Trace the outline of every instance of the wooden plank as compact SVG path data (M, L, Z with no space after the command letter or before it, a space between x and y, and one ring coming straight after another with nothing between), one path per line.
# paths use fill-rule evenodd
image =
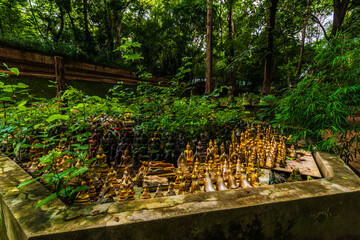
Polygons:
M299 168L301 174L304 175L319 178L323 177L322 176L318 168L314 158L311 153L311 152L306 151L302 151L296 150L297 154L297 159L295 160L291 160L287 159L286 162L286 166L285 168L281 168L277 162L275 166L274 170L280 171L287 172L291 173L295 168ZM301 152L300 154L298 153Z

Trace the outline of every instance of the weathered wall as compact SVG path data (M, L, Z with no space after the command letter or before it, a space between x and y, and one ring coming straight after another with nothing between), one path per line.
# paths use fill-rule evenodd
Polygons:
M0 172L0 193L4 198L4 202L13 215L25 235L18 235L22 238L9 238L14 239L58 240L63 239L166 239L360 239L360 206L358 202L360 198L360 180L338 157L325 153L316 153L316 159L325 178L317 180L273 185L253 188L178 196L118 203L112 203L94 206L66 208L59 200L42 207L38 210L34 210L34 204L50 194L37 182L19 190L14 190L14 184L29 177L13 162L9 158L0 158L0 164L7 167ZM100 214L92 214L98 210ZM4 177L9 180L4 182Z
M19 68L21 75L51 79L55 77L54 57L15 49L0 45L0 72L4 72L8 73L2 64L4 62L9 66ZM115 84L121 81L128 85L132 85L137 84L140 80L134 75L136 73L125 70L106 67L64 59L64 64L66 80L75 80L99 82L111 83ZM159 81L165 83L170 80L166 78L153 76L153 79L145 80L153 84L158 84Z

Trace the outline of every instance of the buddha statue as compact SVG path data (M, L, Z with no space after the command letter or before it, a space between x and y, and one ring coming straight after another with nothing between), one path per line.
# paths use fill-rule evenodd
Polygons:
M224 161L220 161L223 163L220 170L221 170L223 177L224 181L227 181L229 175L231 170L230 170L228 162L227 155L224 154L221 159Z
M180 176L180 180L179 189L178 195L185 195L187 193L187 189L186 178L184 176Z
M93 180L91 179L90 178L89 183L90 188L88 192L89 196L92 201L96 199L95 198L97 197L97 195L96 189L93 183Z
M74 205L78 206L82 206L91 205L91 201L90 197L88 193L88 190L83 190L79 192L78 192L76 196L74 201ZM82 181L81 184L82 187L84 187L86 186L86 182L84 181Z
M220 156L222 156L223 154L227 154L225 152L225 148L224 143L222 143L220 149Z
M176 173L176 177L174 187L175 189L179 189L180 184L181 180L182 173L180 168Z
M219 162L220 160L220 156L218 152L218 148L217 143L218 142L214 141L213 152L215 160L215 162Z
M199 191L200 193L200 187L198 181L197 176L193 174L191 178L192 178L192 181L190 187L190 192L194 194L198 193Z
M107 176L107 181L110 181L112 184L116 192L117 191L120 189L120 186L117 180L116 175L117 175L115 171L113 169L114 168L110 169L110 170Z
M126 148L122 157L121 156L121 161L119 165L117 166L120 167L129 167L131 164L131 155L130 157L128 148Z
M209 167L213 167L211 166L215 160L214 154L213 154L212 150L210 150L206 157L206 159L205 163L209 165Z
M109 167L107 163L107 158L103 151L102 147L100 145L98 152L98 153L96 156L96 160L94 164L93 165L95 169L95 171L98 175L100 179L105 179L105 178L107 175Z
M150 188L146 185L144 188L141 198L142 199L150 199L151 197L149 189Z
M238 188L238 185L236 183L236 179L232 171L230 171L227 181L227 188L230 189L234 189Z
M233 148L233 144L231 143L229 147L229 155L231 159L231 155L232 156L234 152Z
M173 183L169 183L168 191L167 192L167 196L172 196L176 195L174 188L174 184Z
M189 141L186 146L186 151L185 149L184 154L187 164L190 165L193 163L193 157L194 155L193 150L190 149L191 147L189 143Z
M252 187L252 185L248 182L246 172L244 167L241 168L241 173L239 181L239 185L243 188Z
M205 179L204 188L205 192L214 192L215 190L213 185L212 182L209 171L209 169L206 169L205 175Z
M129 187L129 185L125 182L123 185L123 187L119 194L119 197L118 202L127 201L135 200L134 199L134 193L133 189Z
M258 176L256 175L254 171L250 171L249 173L248 171L247 177L249 180L250 184L254 187L256 187L261 186Z
M178 159L178 164L179 170L180 168L182 172L185 173L189 172L189 171L186 159L184 153L181 153Z
M111 182L112 181L106 181L102 187L101 191L100 189L99 202L100 204L112 202L114 201L114 197L116 196L116 193L114 188Z
M289 157L292 159L296 159L297 157L296 151L293 143L291 146Z
M161 184L158 184L154 197L155 198L164 197L164 196L161 189Z
M223 179L222 173L219 170L217 173L216 186L218 191L228 190L228 189L225 185Z
M213 144L212 140L210 140L209 145L206 151L207 155L209 155L210 151L213 151Z

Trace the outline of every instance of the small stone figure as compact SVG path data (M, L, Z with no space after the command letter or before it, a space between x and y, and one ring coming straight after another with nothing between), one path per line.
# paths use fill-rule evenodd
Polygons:
M287 180L287 182L290 182L303 181L299 168L295 168L295 170L294 168L290 176Z

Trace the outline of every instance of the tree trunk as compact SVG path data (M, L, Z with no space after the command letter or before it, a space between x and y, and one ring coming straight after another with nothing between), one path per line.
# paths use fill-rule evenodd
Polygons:
M346 14L347 10L350 0L334 0L333 3L334 7L333 18L333 24L331 33L330 38L333 38L340 29L341 27Z
M74 36L74 40L78 43L79 43L79 41L76 26L75 28L75 24L73 18L71 16L69 9L66 10L70 20Z
M54 34L54 42L58 42L60 40L64 27L64 13L62 9L60 9L60 28L58 32L57 32L55 36Z
M267 52L265 61L264 76L262 91L263 94L266 95L270 94L271 86L272 66L273 46L273 32L275 28L275 21L277 8L278 0L267 0L270 1L270 12L267 18L268 18L267 25Z
M63 58L58 56L56 56L54 57L55 63L55 73L57 89L57 93L56 95L60 100L63 93L66 89L65 80L65 73L63 63Z
M228 34L229 46L228 65L230 66L234 57L234 48L233 41L234 35L233 37L234 32L233 15L233 0L230 0L229 3L229 7L228 26ZM231 66L228 71L227 76L227 80L229 88L230 87L234 90L236 90L235 85L235 71L234 66ZM233 90L232 93L233 95Z
M207 16L207 33L206 40L207 44L206 49L206 77L205 90L205 94L210 94L211 90L211 84L213 72L213 68L212 64L213 60L212 47L212 35L213 15L213 0L207 0L208 5Z
M299 80L299 77L301 70L303 58L304 48L306 32L306 29L310 13L311 1L312 0L308 0L307 3L307 8L304 23L302 28L301 43L300 53L298 65L297 70L295 77L295 83L296 85Z

